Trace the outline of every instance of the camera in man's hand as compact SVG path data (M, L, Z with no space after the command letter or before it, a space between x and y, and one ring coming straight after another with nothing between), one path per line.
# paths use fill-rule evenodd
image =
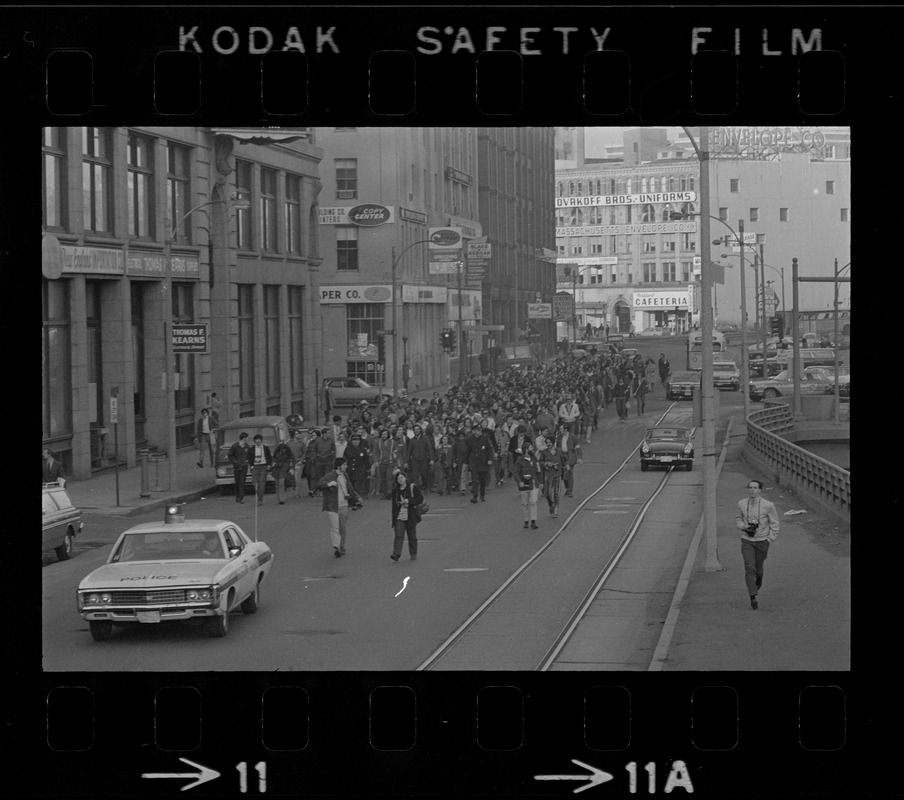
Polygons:
M746 534L750 536L755 536L758 530L758 523L752 522L753 523L748 523L745 529Z

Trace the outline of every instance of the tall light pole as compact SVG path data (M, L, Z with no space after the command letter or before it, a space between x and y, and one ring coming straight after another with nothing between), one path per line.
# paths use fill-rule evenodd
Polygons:
M840 422L839 405L840 401L839 366L839 283L839 279L842 272L850 268L851 264L850 262L839 270L837 257L834 262L835 271L834 290L834 333L833 337L834 347L834 421L836 425Z
M722 567L718 559L716 511L715 436L712 332L713 328L711 242L709 206L710 201L709 126L701 126L699 130L700 142L699 147L688 129L684 128L696 152L700 165L701 239L702 244L701 261L701 293L702 297L700 320L702 334L701 339L702 372L701 379L701 424L703 436L703 482L704 506L703 513L706 554L705 571L720 571ZM747 397L747 388L745 380L744 391Z

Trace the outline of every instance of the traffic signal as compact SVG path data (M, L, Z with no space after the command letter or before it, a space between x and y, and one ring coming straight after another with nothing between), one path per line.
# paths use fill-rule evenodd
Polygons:
M384 364L386 363L386 357L385 336L381 334L378 338L378 362Z
M781 315L777 315L770 318L770 333L780 339L784 336L783 323L783 318Z
M454 351L455 347L455 341L454 332L450 329L444 329L440 334L440 340L441 346L445 351L450 352Z

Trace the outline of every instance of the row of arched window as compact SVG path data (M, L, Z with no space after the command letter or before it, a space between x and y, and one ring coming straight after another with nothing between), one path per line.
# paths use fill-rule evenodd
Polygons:
M622 224L668 222L672 220L672 214L693 215L695 211L693 203L682 204L646 204L639 206L626 205L605 207L597 206L586 208L581 207L558 209L556 213L556 226L609 225ZM617 209L627 209L621 216Z

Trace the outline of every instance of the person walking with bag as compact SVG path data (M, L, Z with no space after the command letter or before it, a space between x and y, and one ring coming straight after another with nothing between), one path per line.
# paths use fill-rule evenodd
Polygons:
M422 517L420 508L424 502L424 496L422 490L417 485L409 483L407 475L401 471L395 474L395 481L392 493L392 525L394 532L393 552L390 557L394 562L398 562L401 556L403 543L407 534L409 556L412 561L417 559L418 544L417 539L417 526Z
M544 495L546 499L551 517L556 518L557 516L562 476L568 465L566 454L556 446L555 438L549 436L546 440L546 446L539 458L543 479Z
M363 500L351 483L347 476L347 463L344 458L335 458L333 470L324 475L317 483L317 487L323 494L323 502L322 511L327 512L329 516L331 541L336 558L346 555L347 523L349 509L359 509L363 504Z
M762 481L754 479L747 482L748 497L738 501L738 511L736 517L736 526L741 532L741 551L745 569L745 581L752 609L756 610L758 606L757 594L762 585L764 574L764 562L768 554L770 543L776 540L779 529L779 520L777 511L773 503L761 497Z
M520 502L524 520L524 528L538 529L537 518L537 510L540 487L542 477L539 463L535 457L533 443L527 442L515 464L514 472L520 495Z
M284 504L286 496L286 481L287 477L294 467L294 458L292 450L287 442L280 442L275 449L273 453L272 472L276 484L278 504Z

